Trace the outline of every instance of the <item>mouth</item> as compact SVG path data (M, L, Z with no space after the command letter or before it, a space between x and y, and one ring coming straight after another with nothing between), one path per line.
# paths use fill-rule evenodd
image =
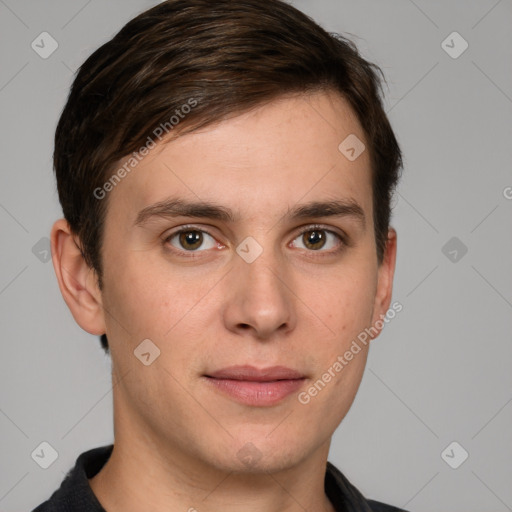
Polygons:
M207 374L203 376L208 384L225 396L245 405L256 406L270 406L275 405L294 392L298 391L304 384L306 376L300 372L283 366L276 366L260 369L247 365L242 366L232 366Z

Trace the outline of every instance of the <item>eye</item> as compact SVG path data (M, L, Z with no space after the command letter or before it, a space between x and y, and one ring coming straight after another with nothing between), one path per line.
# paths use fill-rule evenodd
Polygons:
M198 249L202 247L203 250L211 249L217 247L219 244L210 234L205 231L196 228L184 227L168 236L165 240L165 243L168 243L175 248L182 251L184 250L188 252L199 252Z
M302 231L298 237L292 242L292 246L308 250L326 252L334 248L336 253L336 248L341 249L344 244L344 240L341 235L333 231L324 228L320 226L310 226Z

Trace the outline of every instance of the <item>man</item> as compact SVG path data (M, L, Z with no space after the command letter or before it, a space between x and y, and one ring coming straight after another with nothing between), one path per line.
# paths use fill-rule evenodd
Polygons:
M83 453L60 487L37 511L233 511L256 512L307 511L395 511L400 509L365 499L328 460L331 437L353 403L364 370L370 339L378 336L390 307L396 250L396 232L389 226L391 197L401 169L401 153L380 102L378 69L361 58L353 45L340 36L331 36L303 14L279 0L168 0L136 17L85 62L76 77L56 131L54 160L59 194L65 218L55 222L51 235L53 261L61 292L77 323L87 332L101 336L104 349L112 355L115 444Z

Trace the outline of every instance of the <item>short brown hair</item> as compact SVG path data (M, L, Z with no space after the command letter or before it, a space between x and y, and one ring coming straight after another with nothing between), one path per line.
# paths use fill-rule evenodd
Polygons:
M179 131L184 133L248 110L285 94L329 90L339 93L353 109L365 133L371 160L375 233L378 261L382 262L391 212L391 198L402 167L401 152L382 105L381 96L381 69L361 57L353 43L340 35L328 33L303 13L281 0L167 0L132 19L109 41L96 50L79 69L57 126L55 136L54 164L60 202L71 229L79 238L84 259L97 272L100 288L102 284L101 245L107 202L96 194L114 174L116 162L144 146L157 127L167 122L193 100L195 104L179 121ZM108 352L107 339L102 336L102 347Z

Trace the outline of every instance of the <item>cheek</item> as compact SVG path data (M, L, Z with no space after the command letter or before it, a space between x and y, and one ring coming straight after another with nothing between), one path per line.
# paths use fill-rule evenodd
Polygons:
M368 272L362 272L358 275L354 274L350 277L331 281L328 289L322 294L317 293L317 309L324 312L324 317L334 336L338 341L337 345L339 349L346 343L370 325L373 311L376 288L376 279L368 268Z
M366 365L369 343L358 338L371 323L376 285L376 279L371 268L362 269L358 272L352 271L349 276L331 280L328 288L314 294L316 311L323 312L322 317L329 328L328 335L319 343L315 343L315 349L309 359L314 368L316 386L318 393L314 407L330 410L322 413L328 415L333 424L341 420L348 410L354 399ZM324 385L326 390L320 392ZM317 392L313 388L312 393Z
M105 307L112 313L110 323L113 330L119 331L119 324L124 328L120 335L124 338L128 335L133 342L147 338L164 345L179 334L183 329L187 329L188 337L194 339L195 335L199 336L204 329L205 316L201 315L198 319L198 310L210 307L213 294L208 293L214 288L219 278L214 272L199 275L191 268L178 268L168 264L163 258L157 258L148 253L135 254L116 265L111 265L105 273Z

